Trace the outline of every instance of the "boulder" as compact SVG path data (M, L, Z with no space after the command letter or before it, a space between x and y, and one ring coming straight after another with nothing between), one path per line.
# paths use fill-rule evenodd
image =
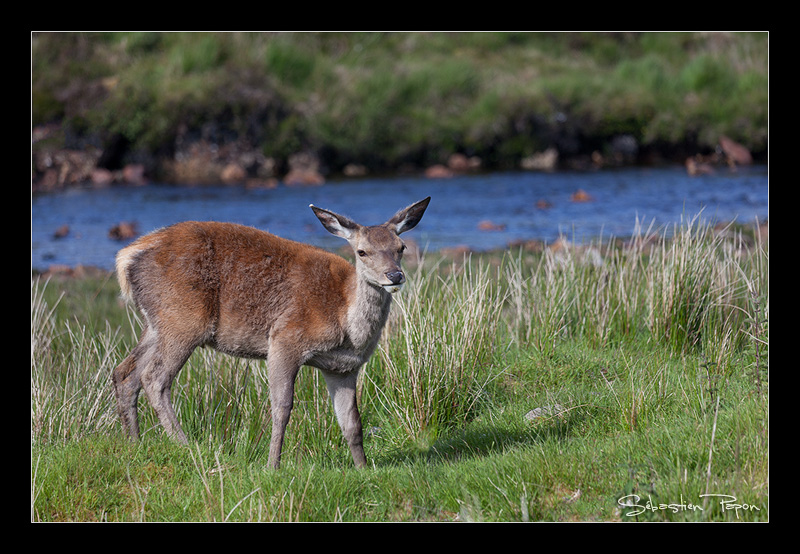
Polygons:
M425 177L430 178L449 178L453 176L454 172L443 164L437 164L427 168L424 173Z
M477 156L469 157L461 153L454 153L449 156L447 162L447 167L451 170L457 173L463 173L479 169L481 166L481 161Z
M727 158L729 164L734 165L750 165L753 161L751 153L747 148L724 135L719 138L720 147Z
M289 157L288 161L289 167L288 173L284 176L283 181L287 186L318 186L325 183L325 179L320 170L320 163L315 155L307 152L300 152Z
M91 171L91 181L94 186L102 187L110 185L114 180L114 176L112 172L106 169L102 168L96 168Z
M247 171L237 163L232 162L225 165L222 170L220 176L221 180L226 184L234 184L244 182L247 177Z
M291 169L283 179L284 184L288 186L318 186L326 183L324 178L317 170L306 168L299 168L295 169Z
M133 185L143 185L147 183L147 180L145 176L145 167L141 164L127 164L122 170L121 178L123 182Z

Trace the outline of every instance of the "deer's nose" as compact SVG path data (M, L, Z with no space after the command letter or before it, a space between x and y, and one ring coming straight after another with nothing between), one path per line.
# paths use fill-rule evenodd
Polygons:
M386 276L392 284L402 284L405 280L404 273L401 271L392 271L385 274Z

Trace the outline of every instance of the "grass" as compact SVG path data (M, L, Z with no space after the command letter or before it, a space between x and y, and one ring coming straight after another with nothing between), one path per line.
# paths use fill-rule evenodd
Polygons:
M183 448L165 438L146 400L140 403L143 439L135 445L123 438L114 411L109 375L134 342L139 323L118 301L113 280L32 281L31 432L31 520L38 521L762 521L769 519L768 243L758 235L730 228L719 231L691 220L670 230L643 230L632 239L534 253L505 252L453 261L428 254L412 271L408 288L399 296L380 347L366 367L359 387L369 469L355 470L332 413L324 384L310 367L301 370L281 471L266 470L269 436L269 403L263 362L238 360L207 350L195 352L176 382L172 398L192 445Z

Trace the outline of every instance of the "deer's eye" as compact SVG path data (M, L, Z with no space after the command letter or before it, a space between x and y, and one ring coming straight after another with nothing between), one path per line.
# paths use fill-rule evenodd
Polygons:
M363 250L359 249L358 251L357 249L357 253L359 257L364 257L368 254Z

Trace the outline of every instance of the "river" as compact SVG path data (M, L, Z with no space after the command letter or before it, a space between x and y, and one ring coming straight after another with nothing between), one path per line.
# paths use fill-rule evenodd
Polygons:
M141 234L182 220L218 220L246 224L289 238L333 249L344 245L343 241L325 232L307 205L311 204L345 214L364 224L382 223L398 209L429 195L433 199L420 225L407 235L428 251L464 246L477 251L504 247L515 242L536 239L551 242L562 234L577 242L632 235L638 221L661 230L699 214L704 221L749 223L768 220L768 167L754 166L732 171L722 168L712 175L688 176L684 167L634 168L588 172L506 172L460 176L447 179L429 179L419 176L334 181L318 187L284 187L251 190L240 187L180 187L155 184L141 187L113 187L102 189L76 189L31 197L31 269L43 270L53 264L72 266L89 265L111 270L116 251L126 243L108 238L109 229L120 222L134 222ZM576 203L571 196L579 190L587 194L590 200ZM55 239L54 232L64 225L70 226L68 236ZM480 228L488 220L492 230Z

